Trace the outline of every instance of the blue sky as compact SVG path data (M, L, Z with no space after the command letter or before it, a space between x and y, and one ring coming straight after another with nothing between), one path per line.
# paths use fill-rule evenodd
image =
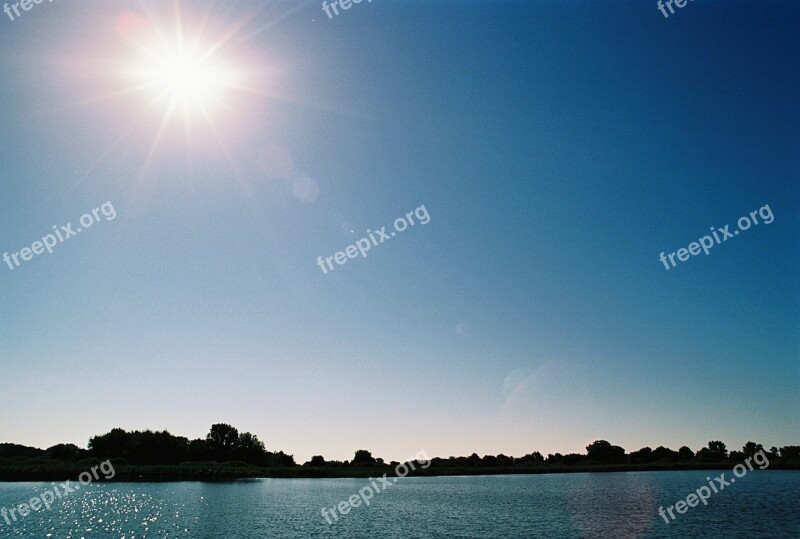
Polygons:
M343 459L362 447L391 460L407 458L423 448L429 455L580 452L594 439L607 439L632 451L643 446L700 447L717 438L736 449L750 439L768 446L799 443L800 335L798 144L798 7L790 2L694 2L665 20L653 2L380 2L358 4L330 21L316 2L180 3L184 32L195 36L206 14L202 43L230 36L217 55L247 75L247 91L231 89L207 121L175 115L154 143L166 107L135 91L119 74L143 28L172 32L177 17L168 3L65 1L38 4L15 20L0 19L0 188L0 252L15 252L109 200L118 214L13 270L0 265L0 440L45 447L63 441L85 446L89 437L115 427L164 429L191 437L204 436L212 422L226 422L255 433L273 450ZM423 204L431 219L325 275L315 263ZM775 218L667 271L658 258L768 204Z

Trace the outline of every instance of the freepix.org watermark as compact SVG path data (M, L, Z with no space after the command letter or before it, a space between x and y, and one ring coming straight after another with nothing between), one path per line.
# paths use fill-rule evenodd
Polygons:
M398 464L395 468L396 477L389 479L386 474L376 480L372 478L368 478L371 484L361 488L358 493L352 495L346 500L342 501L331 509L326 508L322 508L321 513L329 525L333 523L331 515L337 523L340 517L337 514L337 509L342 516L348 514L350 510L360 506L362 503L366 506L370 505L372 499L376 493L380 493L398 482L398 478L404 478L412 471L416 470L415 464L419 464L422 469L428 468L431 464L430 459L425 451L421 450L417 454L414 459L406 463Z
M30 261L34 255L42 254L45 250L52 255L53 248L73 236L92 226L96 222L100 222L100 213L104 216L106 221L114 220L117 215L111 201L107 202L80 217L79 222L81 227L74 229L71 222L64 226L53 225L54 233L46 234L40 241L36 241L30 246L13 253L3 252L3 260L11 271L21 266L21 262Z
M739 235L740 231L746 231L753 225L759 225L758 217L761 217L763 224L769 224L773 222L774 216L769 205L765 205L758 210L750 212L749 217L746 215L741 217L737 222L738 230L729 231L730 224L717 229L710 227L713 237L709 235L704 236L696 242L691 242L687 248L682 248L665 256L665 252L661 252L659 258L667 270L676 266L675 257L681 262L688 260L690 255L699 255L701 251L708 255L711 248L729 239ZM668 264L667 259L671 265Z
M430 216L425 206L425 204L413 210L406 213L405 217L400 217L394 221L394 231L386 233L386 225L373 232L369 228L367 231L368 236L358 240L355 244L347 246L345 249L323 259L321 255L317 258L317 264L325 274L335 269L333 262L339 265L343 265L350 259L355 258L360 255L365 258L367 257L367 251L394 237L396 233L405 231L409 226L413 227L415 224L414 217L418 219L419 224L424 225L430 221Z
M665 18L668 18L670 14L675 14L675 11L673 7L673 4L679 8L685 7L689 1L695 1L693 0L666 0L666 2L663 0L658 0L657 7L661 12ZM667 7L669 10L669 15L667 12Z
M671 521L667 517L667 512L671 518L673 522L676 518L673 509L680 514L686 513L689 508L696 507L701 501L704 505L708 505L708 500L713 493L717 493L732 485L737 479L745 476L748 470L754 470L751 461L755 461L761 471L769 466L769 461L764 451L762 450L745 459L746 468L744 464L737 464L733 469L734 477L727 481L724 472L713 479L706 477L709 485L698 488L695 492L688 495L685 500L680 500L666 509L666 513L662 505L658 510L659 514L668 525Z
M0 516L4 519L6 524L10 526L12 522L16 522L18 512L20 520L29 515L32 511L37 512L42 509L46 510L50 510L52 505L57 499L61 499L76 491L80 490L80 486L90 484L94 480L99 480L98 468L103 473L104 479L109 480L115 476L115 471L109 459L97 465L92 467L90 471L82 472L78 477L79 485L70 486L70 479L58 486L55 482L51 482L52 490L46 490L39 495L32 498L26 503L21 503L10 508L0 508Z
M16 18L11 14L12 8L17 17L21 16L19 9L20 8L24 11L30 11L34 4L40 4L45 0L21 0L21 1L14 3L9 7L8 3L4 4L3 10L13 22ZM48 0L48 2L52 2L54 0Z
M334 18L334 14L338 17L339 13L337 6L343 10L347 10L351 8L353 4L360 4L363 0L332 0L329 5L327 1L322 1L322 8L330 20ZM371 3L373 0L367 0L367 3ZM333 15L331 12L332 9Z

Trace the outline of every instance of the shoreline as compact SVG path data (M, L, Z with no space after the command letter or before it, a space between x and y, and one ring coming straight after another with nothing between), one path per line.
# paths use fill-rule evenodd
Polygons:
M228 482L246 479L267 479L271 478L302 479L365 478L379 477L383 475L392 476L394 468L390 466L354 467L263 467L221 463L194 463L185 465L137 465L115 464L116 473L113 479L100 482L170 482L193 481ZM406 477L437 477L595 473L665 471L730 470L735 463L723 461L700 463L654 463L637 465L625 464L590 464L569 466L561 465L524 467L516 466L434 468L412 472ZM86 469L86 462L73 463L60 463L56 466L37 466L32 463L18 463L14 466L0 465L0 482L6 483L75 480L80 473ZM770 470L800 470L800 462L772 462Z

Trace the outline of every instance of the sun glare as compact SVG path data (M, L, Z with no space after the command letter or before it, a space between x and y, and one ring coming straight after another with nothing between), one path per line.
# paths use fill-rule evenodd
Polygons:
M153 117L155 133L145 167L155 155L163 142L173 150L175 141L183 130L188 152L194 151L214 139L227 156L225 135L248 104L245 94L260 95L259 86L251 67L246 67L243 56L235 44L241 44L240 25L209 28L210 17L195 17L192 22L186 24L177 8L170 25L162 18L124 12L118 17L115 29L125 45L127 58L115 67L123 86L115 94L141 98L137 101L146 115ZM136 115L136 123L142 125L141 120L146 120Z
M144 94L149 109L162 116L160 132L168 126L175 114L182 114L187 127L197 119L202 119L213 129L212 117L235 109L230 102L236 90L246 90L243 70L240 65L222 57L223 46L229 43L233 33L224 31L216 42L204 41L205 24L201 24L195 33L185 31L179 12L175 16L175 26L170 30L141 16L125 13L118 22L118 31L128 45L132 55L122 69L124 77L130 85L127 92Z
M166 116L171 116L177 109L181 110L187 120L199 114L209 120L212 112L222 106L230 106L225 100L227 90L236 89L241 82L238 72L218 59L213 48L200 49L196 43L188 48L184 42L182 35L173 43L159 39L156 43L139 46L142 58L126 70L127 75L135 83L138 90L147 91L151 96L151 105L163 105Z

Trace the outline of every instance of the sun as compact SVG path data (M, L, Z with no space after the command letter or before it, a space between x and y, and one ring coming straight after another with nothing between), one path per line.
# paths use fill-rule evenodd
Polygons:
M277 57L275 53L253 46L253 41L286 16L279 12L276 20L263 20L263 8L255 7L249 12L235 13L211 3L204 9L193 2L191 14L183 11L179 0L172 2L141 0L135 8L111 8L103 19L102 38L96 46L67 51L57 63L63 77L75 83L82 90L77 100L58 104L55 110L84 108L103 115L97 127L103 130L106 139L98 163L117 153L144 158L138 178L142 181L161 165L184 165L187 169L227 160L235 174L240 174L239 149L254 131L262 128L263 123L256 120L280 101L298 102L294 95L286 92L286 60Z
M232 66L219 57L218 47L202 46L198 38L189 43L181 31L172 40L159 36L137 46L139 57L123 71L136 91L147 92L150 96L150 106L162 106L167 122L176 111L182 111L186 121L201 116L210 122L212 114L222 108L231 107L225 99L232 90L241 89L243 81L241 70Z
M127 45L128 54L120 69L128 94L140 94L144 99L142 103L146 110L161 119L156 139L160 138L179 115L187 129L200 121L212 131L219 116L237 112L232 102L236 92L249 91L246 70L241 63L234 60L242 57L229 53L225 56L226 49L237 35L234 30L223 30L215 40L209 42L206 24L186 24L177 8L171 25L127 12L120 16L116 29Z
M246 97L261 95L260 80L239 48L243 41L241 34L242 26L237 24L229 27L209 27L210 15L195 17L186 22L176 3L173 16L159 17L123 12L117 20L116 29L124 44L124 56L116 66L119 86L118 96L125 96L135 107L137 102L141 110L132 117L134 125L145 127L152 121L155 132L145 163L146 167L165 144L172 151L178 138L185 139L187 155L208 148L208 142L216 141L223 153L228 154L225 134L237 125L250 101Z
M202 108L213 102L219 102L219 97L216 92L220 86L224 86L224 73L216 73L212 67L204 63L201 57L196 57L176 48L164 52L162 57L155 62L150 73L145 76L152 81L154 87L169 100L177 103L185 107Z

